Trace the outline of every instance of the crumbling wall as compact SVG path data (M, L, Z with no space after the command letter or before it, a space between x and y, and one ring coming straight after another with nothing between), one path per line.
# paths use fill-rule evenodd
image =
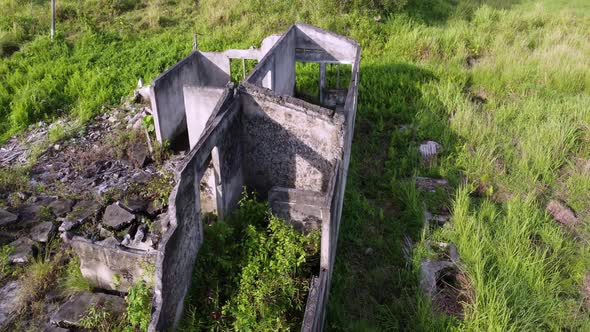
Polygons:
M245 182L264 196L274 186L325 192L335 161L341 158L343 145L342 134L344 118L341 114L289 97L278 97L270 95L263 89L244 83L240 96L242 103L242 122L244 130L244 161L248 166L245 173Z
M225 99L213 114L214 118L205 130L199 142L187 157L181 167L177 182L169 200L170 227L162 237L160 253L156 261L156 279L152 318L149 331L162 331L176 326L182 315L184 298L191 283L193 266L203 239L201 216L199 197L199 184L207 168L212 150L217 147L221 166L221 193L223 197L222 208L229 212L236 204L242 190L242 171L239 114L239 104L233 98L233 94L227 94Z
M222 88L230 81L230 68L229 59L222 54L214 53L204 53L195 51L155 79L152 84L150 90L152 109L155 121L156 135L159 142L166 140L172 141L187 131L187 124L185 112L184 87L191 86Z

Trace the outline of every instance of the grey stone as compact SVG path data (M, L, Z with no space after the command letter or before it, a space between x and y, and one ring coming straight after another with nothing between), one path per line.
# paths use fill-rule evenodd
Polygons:
M18 227L28 227L39 222L40 220L39 216L39 212L43 205L31 204L33 205L27 205L22 207L18 210L19 216Z
M416 177L415 179L417 188L422 191L434 192L438 189L447 190L450 188L448 181L446 179L438 178Z
M455 268L455 264L449 261L436 261L426 260L421 263L420 278L420 286L424 292L430 296L436 295L437 291L437 281L440 276L440 274L443 270L451 268Z
M571 228L577 226L579 223L579 221L573 210L572 210L560 201L555 200L551 200L548 204L546 208L547 211L555 220L564 225Z
M60 199L62 200L57 200L53 202L48 206L56 217L64 217L67 213L71 212L74 204L74 201L69 199Z
M102 309L114 315L113 320L122 315L126 308L124 299L118 296L111 295L100 293L81 292L74 295L60 307L58 311L51 316L51 323L58 326L76 326L80 327L80 323L90 308L94 306Z
M11 280L6 283L0 290L0 330L2 330L3 326L9 322L13 317L18 307L19 302L19 298L21 290L21 284L19 280Z
M103 224L108 226L116 230L120 230L130 224L135 219L135 215L124 209L120 206L115 203L108 206L105 211L103 218Z
M128 199L123 202L119 202L122 207L123 207L130 212L134 213L145 212L146 212L149 205L150 201L136 198L134 199Z
M43 331L44 332L67 332L72 331L69 329L60 327L52 325L50 324L52 323L48 323Z
M442 147L440 144L434 141L426 141L419 146L419 151L421 155L423 162L430 164L436 159Z
M85 222L90 220L97 215L101 208L101 206L98 202L94 201L79 201L74 207L72 211L68 214L64 223L60 227L59 231L67 231Z
M0 226L4 226L12 224L16 222L18 218L18 216L12 213L11 213L4 209L0 209Z
M148 150L146 145L141 143L137 143L132 146L130 152L129 150L129 155L130 159L135 167L142 168L146 163L148 154Z
M9 244L13 249L13 253L9 256L9 261L14 264L25 264L29 262L29 258L32 256L34 243L30 238L23 237L16 240Z
M50 222L44 222L32 228L30 235L31 239L35 241L44 243L48 242L49 238L51 234L55 229L54 223Z

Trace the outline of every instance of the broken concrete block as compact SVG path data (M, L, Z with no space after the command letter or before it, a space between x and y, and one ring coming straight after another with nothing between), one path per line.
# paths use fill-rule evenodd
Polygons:
M18 218L18 216L12 213L11 213L4 209L0 209L0 226L6 226L12 224L16 222Z
M49 238L51 234L55 229L54 223L50 222L45 222L36 226L31 230L30 235L31 239L35 241L44 243L48 242Z
M56 217L63 217L72 210L74 203L74 201L69 199L65 199L61 200L57 200L48 205L52 212Z
M436 261L426 260L421 263L420 278L420 286L425 293L431 296L437 293L437 281L440 277L441 273L446 269L455 269L455 264L449 261Z
M18 228L25 228L37 223L40 221L39 214L42 205L32 204L33 205L28 205L21 207L18 211L19 217Z
M65 328L63 328L59 327L51 325L52 324L48 323L43 331L44 332L68 332L72 330Z
M125 301L122 297L100 293L81 292L74 295L60 307L58 311L51 316L51 323L58 326L76 326L80 327L80 323L91 307L97 307L108 312L113 315L112 319L115 319L121 316L126 309Z
M70 242L81 263L80 268L84 277L99 288L124 292L128 290L130 286L140 280L151 281L152 275L147 275L146 270L151 266L155 266L156 250L143 251L125 248L118 245L118 241L110 239L99 242L93 242L87 239L81 237L75 236Z
M448 181L445 179L440 178L436 179L435 178L419 177L415 178L417 188L422 191L434 192L438 189L448 190L450 187Z
M14 317L13 315L15 314L18 307L19 302L19 298L21 291L21 284L19 280L11 280L4 285L0 290L0 330L4 330L5 325Z
M129 225L135 219L135 215L126 210L120 206L116 203L115 203L108 206L105 211L103 218L103 224L108 226L116 230L119 230Z
M59 229L61 231L67 231L91 219L97 215L101 208L100 202L92 201L79 201L74 207L71 212L67 215L66 220L62 224Z
M579 221L573 210L572 210L564 204L556 200L551 200L548 204L546 208L547 212L557 221L562 224L568 227L573 227L578 225Z
M9 261L13 264L25 264L29 262L29 258L33 255L33 247L34 243L30 238L23 237L14 241L9 244L13 249L12 253L9 257Z
M437 158L439 152L441 151L442 147L440 144L434 141L426 141L419 146L419 151L421 155L423 162L430 164Z

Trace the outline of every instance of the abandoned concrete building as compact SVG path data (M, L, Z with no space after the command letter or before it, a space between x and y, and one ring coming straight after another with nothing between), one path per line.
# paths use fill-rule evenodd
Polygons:
M357 106L360 47L354 40L305 24L295 24L282 35L273 35L264 40L260 49L230 50L218 53L195 51L154 80L150 88L150 96L158 140L190 145L190 150L178 171L176 185L169 199L169 226L165 232L155 258L156 274L150 331L160 331L175 327L183 314L183 301L190 286L193 265L203 241L202 217L205 212L214 212L220 217L227 215L236 207L244 186L253 189L268 201L273 212L301 229L321 229L321 255L320 270L313 276L301 331L322 331L330 281L334 263ZM298 93L296 83L296 66L297 62L318 64L319 103L310 103ZM231 83L230 62L234 59L246 59L258 61L251 73L237 86ZM327 68L337 68L338 79L335 86L329 86L326 77ZM348 84L340 84L340 67L347 69Z

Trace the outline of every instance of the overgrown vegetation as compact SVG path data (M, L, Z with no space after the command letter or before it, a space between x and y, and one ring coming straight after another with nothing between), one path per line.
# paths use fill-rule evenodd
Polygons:
M256 201L255 196L245 194L240 202L239 207L228 220L215 221L205 227L205 240L198 256L193 277L193 284L186 301L185 315L181 325L183 331L219 330L261 331L270 330L298 330L300 326L311 277L318 273L319 233L315 232L306 235L296 232L292 226L270 214L267 204Z
M148 81L190 51L194 31L201 49L214 51L258 45L268 34L280 32L296 21L308 22L357 39L363 45L357 121L326 329L337 331L431 330L589 330L590 319L580 288L590 265L590 255L587 250L590 177L589 167L590 75L590 6L586 0L534 0L317 1L286 1L176 0L140 2L82 1L58 1L58 38L52 42L46 37L49 26L46 3L0 0L4 12L0 19L0 38L17 42L20 50L0 42L0 135L3 139L37 120L68 114L81 121L101 112L101 105L117 103L122 96L131 92L139 76ZM460 320L435 313L416 285L425 240L451 241L457 245L475 299L464 305L464 319ZM238 282L224 274L227 266L244 266L231 253L235 228L228 220L207 226L207 237L231 244L209 251L210 266L221 266L198 281L209 287L191 291L203 300L211 289L211 299L187 313L186 329L232 327L238 319L224 317L228 285ZM549 198L560 198L573 208L582 222L575 231L558 228L543 210ZM451 226L427 236L421 232L424 206L453 212ZM417 192L413 179L414 175L448 177L452 190L433 195ZM442 156L429 168L419 162L417 146L428 138L442 144ZM411 264L405 262L401 244L406 234L416 242ZM301 87L316 87L317 71L309 68ZM18 185L18 178L0 174L1 184Z

